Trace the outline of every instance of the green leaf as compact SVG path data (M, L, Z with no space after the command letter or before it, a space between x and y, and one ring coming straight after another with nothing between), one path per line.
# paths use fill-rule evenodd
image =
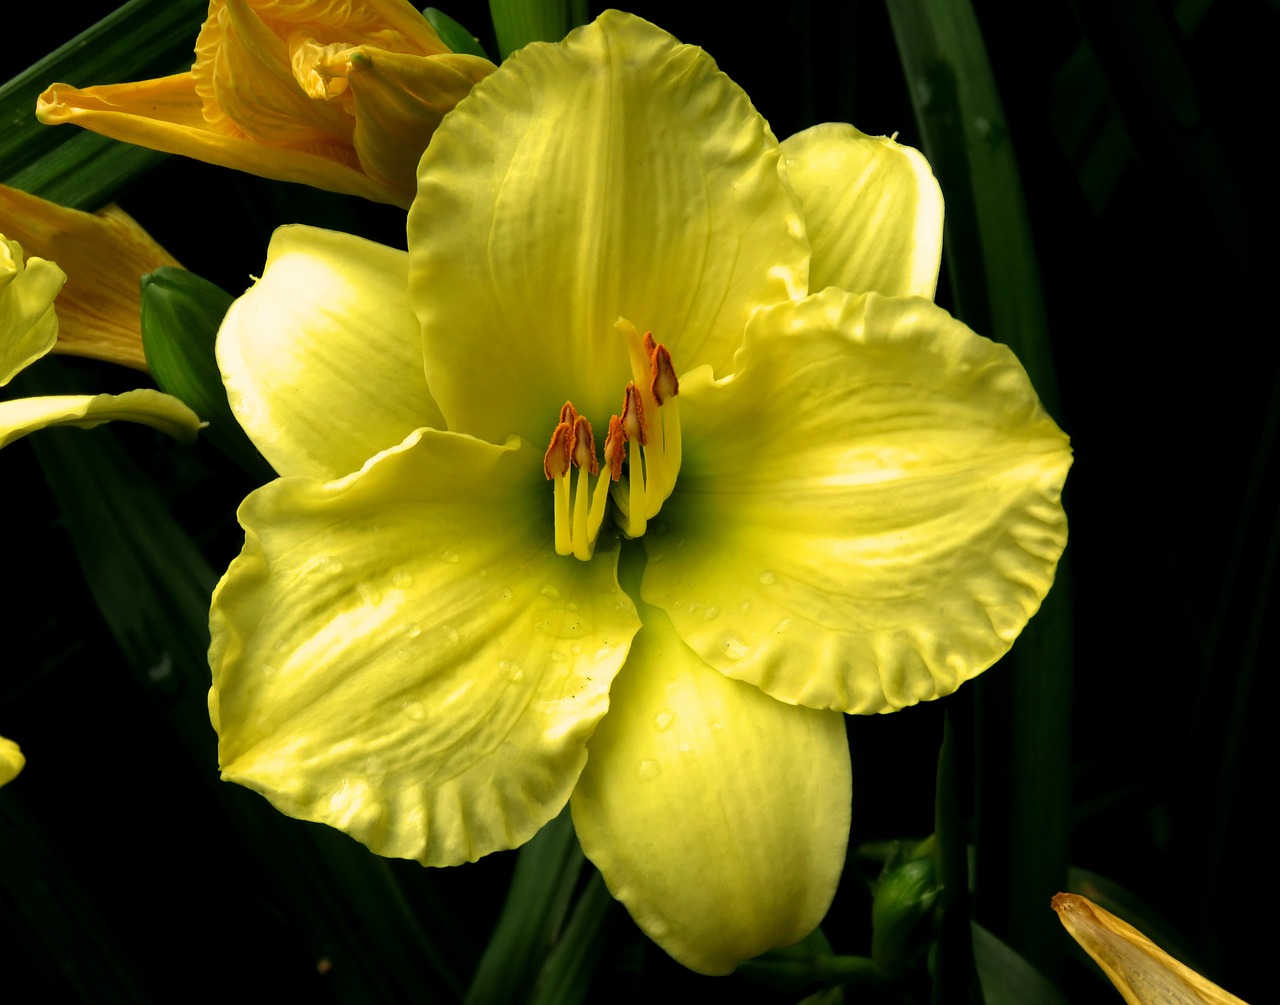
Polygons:
M112 201L117 194L159 163L167 155L108 139L72 126L44 126L33 116L37 98L53 82L84 86L160 77L190 68L195 39L208 10L207 0L132 0L0 87L0 157L5 183L73 208L93 211Z
M490 11L494 26L501 58L505 59L510 53L533 41L559 42L572 28L586 23L588 16L585 0L490 0Z
M1035 251L1013 146L982 36L969 0L889 0L891 21L926 151L947 201L946 258L958 315L976 330L1013 347L1050 414L1061 415ZM979 770L983 783L978 805L978 914L1045 973L1057 974L1063 951L1051 915L1025 891L1060 889L1067 866L1068 751L1070 746L1071 668L1072 641L1069 560L1058 567L1056 584L1009 657L985 675L976 687Z
M570 899L585 860L575 835L568 806L520 849L513 878L496 927L465 999L467 1005L508 1005L526 1000L565 920Z
M594 872L575 905L564 933L547 959L539 975L531 1005L577 1005L587 999L606 939L618 908L608 891L599 872Z
M488 58L477 37L461 24L437 8L428 7L423 10L423 15L445 45L455 53L473 55Z
M273 479L274 473L237 423L231 411L214 352L217 331L234 297L195 274L180 268L163 267L142 278L141 323L143 343L148 367L159 388L183 401L209 425L201 433L260 483Z
M987 1005L1067 1005L1067 1001L1048 980L1020 955L980 925L972 923L972 937L975 962Z

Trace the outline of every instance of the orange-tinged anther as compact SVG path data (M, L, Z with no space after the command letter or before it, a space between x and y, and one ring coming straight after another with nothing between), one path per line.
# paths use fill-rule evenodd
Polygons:
M547 479L551 480L564 475L568 472L571 460L571 444L573 433L573 427L568 423L560 421L553 432L549 446L544 457L544 473Z
M624 399L621 423L624 432L628 440L637 442L643 446L647 444L646 427L644 410L639 391L634 382L628 382L624 391Z
M643 341L645 352L652 358L656 345L651 332L647 331L644 336Z
M586 418L579 415L573 421L571 449L573 464L593 475L598 473L599 467L592 429Z
M679 382L673 366L670 354L665 345L658 344L651 353L651 379L650 390L656 402L660 405L678 394Z
M560 410L559 422L572 426L578 415L576 410L570 401L566 401Z
M624 433L621 418L614 414L610 419L604 450L605 462L608 468L611 481L619 481L625 456L626 437Z

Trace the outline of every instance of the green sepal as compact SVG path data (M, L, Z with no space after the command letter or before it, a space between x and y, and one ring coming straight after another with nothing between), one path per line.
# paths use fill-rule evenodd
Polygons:
M423 10L423 15L445 45L454 52L488 58L487 54L476 36L467 28L435 7L428 7Z
M879 881L872 906L872 957L878 969L887 974L898 974L906 971L927 947L933 936L932 925L929 920L939 895L935 863L931 856L907 861L887 869Z
M213 351L219 326L234 298L215 285L187 270L165 266L142 277L141 324L144 350L148 367L160 388L184 402L209 424L203 433L215 446L259 481L269 481L275 474L242 430L232 414Z

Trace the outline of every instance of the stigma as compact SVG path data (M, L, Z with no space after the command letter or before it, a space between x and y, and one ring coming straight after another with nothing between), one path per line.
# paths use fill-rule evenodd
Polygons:
M681 462L681 440L676 398L680 385L668 350L648 333L642 337L630 322L620 318L614 326L625 337L632 378L624 388L621 412L610 417L603 450L604 466L600 465L593 431L587 419L568 401L562 407L544 458L544 474L554 485L554 531L556 552L586 561L591 558L611 497L618 527L627 538L640 537L674 489Z

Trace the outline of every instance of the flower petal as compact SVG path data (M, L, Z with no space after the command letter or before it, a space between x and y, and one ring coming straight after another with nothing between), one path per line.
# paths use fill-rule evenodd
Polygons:
M57 262L68 274L68 281L58 301L57 351L95 358L147 371L140 330L140 277L163 266L178 266L178 262L128 215L113 204L93 214L71 209L0 184L0 218L9 237L20 242L27 252Z
M887 137L871 137L844 123L828 123L811 127L785 140L781 145L787 179L800 202L812 250L809 290L817 292L831 285L856 293L877 292L884 295L933 297L938 277L943 231L942 193L927 161L919 152Z
M0 402L0 448L34 431L53 425L68 425L90 428L109 421L124 420L151 426L184 442L193 441L201 425L200 418L177 398L153 390L141 389L117 395L102 394L97 396L81 395L34 397Z
M749 326L733 377L713 385L705 372L688 376L680 384L684 460L675 491L644 541L650 557L643 584L644 598L666 609L684 641L712 665L785 701L852 712L886 711L949 693L1005 653L1049 590L1067 533L1059 495L1071 460L1068 441L1041 407L1025 373L1009 349L979 337L926 300L861 297L830 289L805 301L759 311Z
M1209 981L1161 949L1137 929L1080 895L1059 892L1052 900L1052 906L1069 933L1096 962L1129 1005L1247 1005L1244 1001Z
M342 160L332 144L305 148L268 146L246 136L219 131L207 123L191 72L147 81L80 88L55 82L39 96L35 113L41 122L51 125L72 123L113 139L256 174L268 178L311 185L326 190L361 196L376 201L397 204L403 197L363 174L348 150L349 163Z
M0 787L13 780L22 770L25 765L25 759L18 744L0 735Z
M742 91L718 70L709 56L631 15L610 11L557 45L530 44L479 84L442 124L419 165L419 194L408 216L412 298L424 332L428 382L450 428L497 442L514 432L536 443L545 442L566 399L599 430L617 408L630 373L625 341L612 325L622 315L666 344L681 370L700 362L727 369L751 310L805 291L807 246L794 200L779 178L776 140Z
M53 302L66 281L66 275L56 264L38 257L25 261L22 245L0 233L0 386L7 384L18 372L50 351L57 339L58 321Z
M285 226L274 232L261 279L231 306L219 332L216 351L234 414L263 454L280 474L333 478L354 471L375 454L398 443L415 427L444 425L428 391L423 373L419 331L407 298L407 254L351 235L301 226Z
M211 718L219 734L223 776L263 793L282 813L339 827L380 854L436 865L454 864L523 843L563 807L586 759L586 740L607 708L609 687L638 625L633 605L618 587L607 547L587 564L554 555L549 500L538 451L512 441L502 448L450 433L422 429L340 482L282 478L251 494L240 509L247 544L215 592L211 617Z
M851 771L842 715L781 704L753 687L717 674L684 645L661 610L641 605L642 624L625 667L613 685L610 711L590 741L587 766L571 801L574 823L585 853L599 867L612 894L626 906L639 926L680 963L702 973L722 974L767 949L796 943L820 923L830 904L844 863L850 819Z

